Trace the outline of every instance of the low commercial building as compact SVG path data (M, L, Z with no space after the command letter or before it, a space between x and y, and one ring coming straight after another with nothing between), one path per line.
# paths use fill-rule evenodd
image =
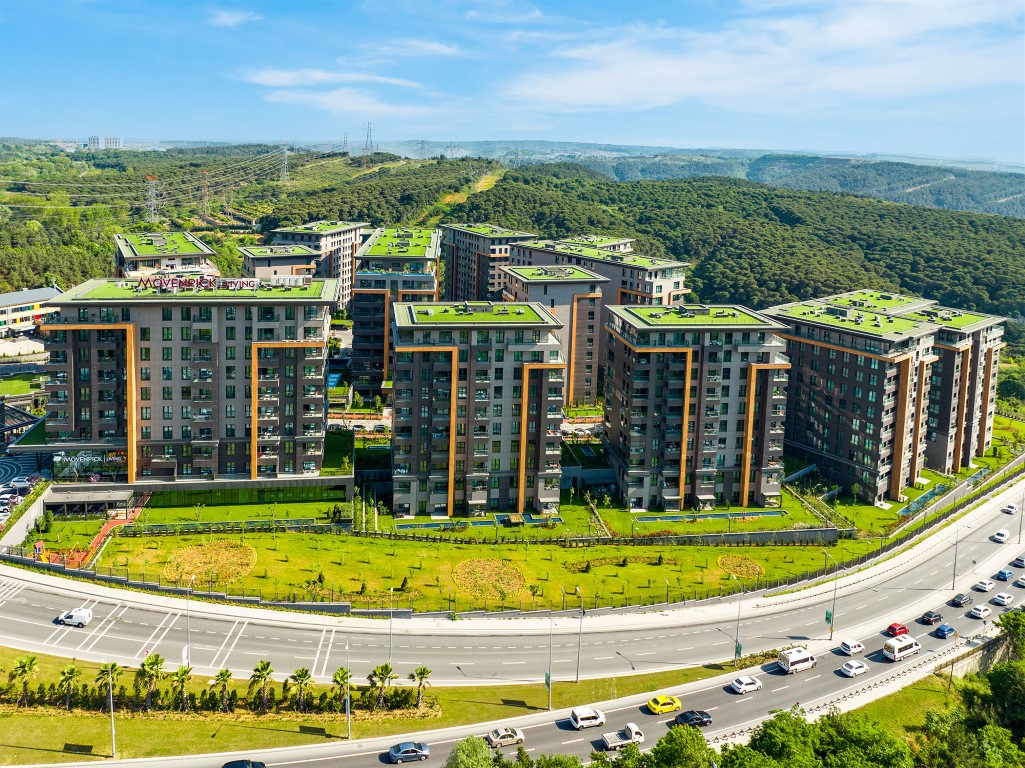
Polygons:
M283 227L272 230L273 245L303 245L317 252L320 256L315 262L314 276L318 278L335 278L338 282L338 305L346 309L350 308L355 255L362 244L365 232L369 224L363 222L316 221L292 227Z
M216 251L189 232L164 232L160 233L138 233L116 234L115 275L119 277L138 278L165 275L200 276L215 278L221 274L211 258Z
M325 372L327 336L336 288L335 281L277 277L271 281L172 277L137 280L90 280L50 301L61 316L43 326L50 355L45 444L36 449L120 464L129 482L149 478L265 479L316 476L322 466L326 420Z
M62 291L55 287L43 287L0 294L0 338L33 331L38 325L45 322L59 311L54 307L48 306L47 302L61 295Z
M354 388L366 399L390 391L389 370L389 333L390 305L395 302L432 302L438 300L438 280L437 273L440 242L439 233L436 229L389 227L375 230L357 253L355 278L352 294L352 380Z
M536 239L535 234L511 230L488 224L442 224L441 228L443 235L443 261L445 265L445 299L455 301L477 301L500 300L504 284L500 268L509 264L511 244Z
M599 353L601 333L602 288L610 280L589 270L571 266L552 267L503 267L506 285L504 299L514 302L539 302L563 323L562 342L562 355L568 368L567 405L595 404L598 392L598 371L602 363Z
M558 509L561 474L561 412L565 396L565 361L562 356L561 321L539 303L396 303L392 305L392 329L394 352L394 424L393 447L394 507L397 514L472 515L492 510L547 513Z
M684 305L673 307L609 306L608 352L603 443L617 475L621 499L635 509L710 509L717 505L777 506L780 502L783 467L782 456L789 364L783 352L784 342L777 334L786 326L742 306Z
M305 245L261 245L237 248L243 258L242 271L243 276L261 279L268 279L279 276L303 276L316 277L321 253Z

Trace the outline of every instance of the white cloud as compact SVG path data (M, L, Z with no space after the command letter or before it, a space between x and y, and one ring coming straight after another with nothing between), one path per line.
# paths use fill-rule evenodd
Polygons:
M339 88L334 90L317 92L280 90L271 92L264 97L270 102L309 106L330 112L352 116L387 117L420 117L436 112L434 108L418 104L399 104L383 102L371 94L352 88Z
M459 56L461 52L458 47L434 41L411 39L397 39L385 43L375 44L367 44L360 47L363 49L392 57L425 56Z
M243 11L235 11L218 9L208 19L208 23L218 27L235 28L244 23L249 22L262 20L262 16L253 12Z
M1016 4L983 0L967 5L958 0L875 0L798 5L787 0L753 0L751 14L711 31L648 25L592 31L592 43L559 47L544 59L544 69L515 78L506 88L506 96L558 113L601 110L636 111L696 99L746 111L784 111L823 106L860 97L894 99L999 84L1021 84L1022 40L1009 30L1020 29L1022 12Z
M255 84L273 87L306 86L312 85L365 82L418 89L424 87L419 83L405 79L382 76L368 73L333 71L303 68L292 70L267 68L259 70L248 71L241 74L241 79Z
M537 23L548 18L535 6L507 0L491 0L487 2L477 2L475 8L468 11L463 15L465 19L479 22L495 24L508 24Z

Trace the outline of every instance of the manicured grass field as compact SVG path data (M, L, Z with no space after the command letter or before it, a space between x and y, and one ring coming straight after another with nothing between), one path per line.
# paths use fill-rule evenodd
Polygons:
M140 524L165 524L207 522L239 522L247 520L315 518L321 521L329 521L330 512L336 502L332 500L283 502L224 505L193 507L174 506L164 507L147 506L136 522ZM339 498L337 502L348 507L348 503Z
M36 384L40 377L38 374L27 374L16 374L2 378L0 378L0 395L5 396L23 395L42 388Z
M949 491L953 479L927 469L919 474L930 482L921 489L910 487L905 489L904 493L909 502L901 503L889 502L891 506L887 510L873 505L856 501L850 497L842 497L837 501L836 510L849 519L861 530L879 534L883 534L903 519L901 513L906 506L940 484L946 485Z
M924 726L926 712L932 710L941 711L960 700L955 687L948 694L946 678L936 675L931 675L894 693L862 707L854 711L875 721L892 734L901 738L907 738L916 730Z
M98 517L82 520L74 520L66 522L55 522L50 531L46 533L29 532L22 546L31 547L35 542L43 541L49 550L87 549L92 540L104 525L107 519Z

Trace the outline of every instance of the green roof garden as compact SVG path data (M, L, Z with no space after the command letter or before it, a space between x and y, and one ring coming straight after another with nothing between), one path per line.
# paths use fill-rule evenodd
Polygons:
M584 282L608 282L608 279L593 272L570 265L557 265L553 266L503 267L502 269L526 281L563 281L568 280Z
M507 229L499 226L488 224L446 224L445 226L455 229L482 235L491 236L512 237L510 236L534 238L537 234Z
M192 290L182 289L176 293L149 287L139 288L139 281L117 280L90 280L59 296L59 304L71 303L111 301L122 302L147 302L188 301L199 302L212 299L233 299L243 303L268 300L278 301L329 300L334 301L336 280L313 280L309 285L295 286L271 285L265 282L257 289L243 288L236 290L224 288Z
M426 228L417 228L387 227L376 231L374 239L367 250L358 255L362 258L384 257L405 258L437 258L437 240L434 229Z
M319 256L318 252L303 245L263 245L257 246L238 247L238 250L245 255L256 257Z
M732 305L679 305L670 307L650 306L637 307L633 306L618 306L610 307L610 311L637 327L685 327L689 328L709 326L760 327L768 329L782 328L782 325L743 307Z
M880 313L853 307L837 307L827 303L807 302L769 309L769 315L781 319L793 320L807 325L826 326L839 329L850 333L894 339L927 333L935 329L928 322L899 315Z
M149 256L173 256L201 254L208 255L214 252L210 247L188 232L165 232L163 233L130 233L117 236L127 243L136 256L142 257Z
M937 306L933 306L926 309L905 313L901 316L939 325L947 329L958 330L966 330L974 326L985 327L1003 322L1003 318L985 314L977 313Z
M616 244L633 242L636 239L623 236L585 235L572 237L562 238L561 242L579 245L588 245L598 247L607 246Z
M535 303L477 302L455 302L451 303L398 303L394 304L397 326L449 325L457 326L464 325L558 325L559 321Z
M537 241L519 244L523 247L536 249L566 255L570 255L584 258L618 263L637 268L664 268L686 266L685 262L651 257L630 252L622 253L607 250L591 246L577 245L560 242Z
M819 299L820 301L834 305L879 310L884 311L930 303L928 299L891 292L868 290L860 290Z
M300 225L288 227L284 227L272 230L273 232L290 233L307 233L322 234L337 231L369 226L366 222L333 221L316 221Z

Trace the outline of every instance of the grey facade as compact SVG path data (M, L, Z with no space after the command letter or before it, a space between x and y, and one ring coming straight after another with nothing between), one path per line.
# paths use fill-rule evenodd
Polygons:
M273 245L303 245L319 253L314 276L318 278L335 278L338 286L338 305L346 309L350 308L355 255L362 243L364 234L369 225L364 222L317 221L292 227L284 227L272 230Z
M533 240L536 235L486 224L441 224L442 238L443 262L445 266L445 299L453 301L477 301L500 300L504 284L500 268L509 264L511 244Z

